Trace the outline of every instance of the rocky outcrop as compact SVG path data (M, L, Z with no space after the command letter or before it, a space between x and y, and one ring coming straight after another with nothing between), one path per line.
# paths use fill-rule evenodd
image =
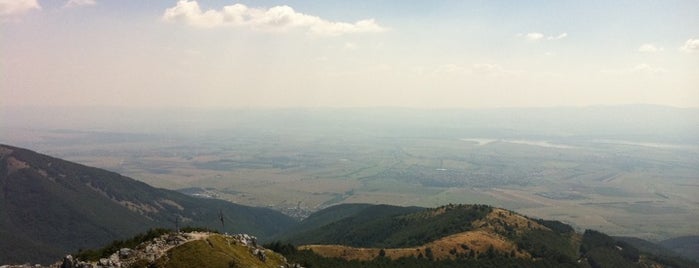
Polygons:
M168 250L192 241L207 239L212 234L205 232L191 232L187 233L174 233L166 234L143 243L134 248L122 248L112 254L107 258L102 258L97 261L90 261L80 260L70 255L65 256L63 260L47 266L27 264L17 265L2 265L0 268L123 268L139 266L140 267L150 264L167 254ZM249 252L263 262L267 259L267 251L269 250L258 245L256 237L246 234L236 234L234 235L221 235L240 245L243 245L249 248ZM287 267L300 267L298 266L288 265Z

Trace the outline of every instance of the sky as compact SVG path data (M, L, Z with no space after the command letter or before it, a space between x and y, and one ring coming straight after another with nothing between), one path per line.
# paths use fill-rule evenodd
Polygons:
M285 107L387 107L454 108L528 107L653 104L681 107L699 107L699 1L622 0L618 1L292 1L262 1L48 0L0 0L0 105L26 107L61 106L276 108Z

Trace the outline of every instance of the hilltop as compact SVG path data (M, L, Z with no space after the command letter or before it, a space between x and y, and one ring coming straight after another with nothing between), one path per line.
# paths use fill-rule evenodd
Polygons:
M530 218L512 211L483 205L448 205L436 208L411 208L382 205L344 205L313 215L296 227L297 232L288 233L283 241L267 247L284 253L292 261L316 267L450 267L468 265L472 267L500 267L505 266L528 267L697 267L696 263L675 257L657 256L649 252L639 250L631 244L593 230L578 233L570 226L561 222ZM285 243L293 243L296 247L285 246Z
M208 232L178 232L159 230L150 230L149 232L132 238L141 242L131 248L125 247L112 248L116 243L99 250L108 254L104 256L92 256L88 254L68 255L60 261L46 267L50 268L77 267L101 267L105 268L128 267L198 267L202 268L229 267L244 267L267 268L290 267L285 258L281 255L258 245L256 237L245 234L230 235ZM10 265L6 267L13 268L44 267L33 265ZM106 252L110 248L114 252Z

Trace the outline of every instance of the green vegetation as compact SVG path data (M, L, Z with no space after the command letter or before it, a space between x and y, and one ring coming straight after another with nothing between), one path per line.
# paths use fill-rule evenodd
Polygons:
M432 209L428 209L409 207L400 207L384 205L376 205L365 208L349 217L345 217L335 222L323 226L314 230L291 235L288 240L296 244L340 244L358 247L408 247L421 245L449 235L467 231L472 229L471 222L476 219L480 219L492 211L491 207L484 205L450 205Z
M615 241L613 238L603 233L593 230L586 230L583 235L582 245L580 247L580 251L583 256L586 257L592 267L635 267L639 259L639 251L628 243Z
M97 249L79 250L74 256L78 259L86 261L97 261L101 258L106 258L115 252L116 252L122 248L134 248L138 245L144 242L152 240L153 238L160 237L161 235L173 232L172 230L158 228L160 229L150 229L145 233L139 234L129 239L125 240L116 240L112 242L108 245L104 247Z
M279 237L276 238L279 240L285 240L287 237L302 233L322 227L326 225L358 214L369 207L374 206L369 204L339 204L323 209L312 214L307 218L303 219L300 223L290 229Z
M699 235L693 235L689 236L685 236L669 239L659 242L659 244L666 248L670 249L682 256L689 258L695 261L699 262Z
M577 235L572 227L558 221L537 219L536 222L552 230L532 229L518 235L510 233L507 236L515 241L519 249L525 250L531 254L533 258L542 258L555 261L560 264L574 264L578 257L578 245L575 241L575 236Z
M494 208L483 205L450 205L432 209L395 207L383 205L345 205L338 208L331 208L311 218L314 225L333 217L339 220L305 232L313 234L324 234L323 239L346 239L346 236L332 236L331 231L340 231L364 238L375 237L384 238L367 241L376 245L390 245L385 247L370 246L378 249L366 260L326 257L309 250L299 250L292 244L277 242L265 244L265 259L261 257L249 247L241 244L237 240L221 235L213 234L202 240L191 241L173 248L153 263L141 259L131 267L280 267L286 263L285 257L292 263L298 263L306 267L515 267L649 267L658 264L682 268L696 267L696 263L681 259L642 253L629 243L617 240L598 231L588 230L582 235L576 234L571 227L558 221L533 220L547 228L513 227L507 223L527 219L512 212L493 212ZM506 251L496 249L492 244L485 250L462 252L453 247L446 258L436 255L445 253L444 248L427 246L417 250L418 254L412 256L390 257L388 251L399 246L417 246L448 236L454 232L471 231L473 222L478 222L481 229L507 238L518 246L514 249ZM153 229L126 240L118 240L100 249L81 251L75 255L77 259L94 261L106 257L122 248L136 248L139 244L173 231L165 229ZM349 220L350 223L366 222L366 225L354 224L340 230L336 228ZM184 227L182 231L213 231L206 228ZM327 241L332 244L342 244L342 241ZM460 244L461 249L469 250L468 246ZM490 240L480 240L486 244L494 242Z
M465 263L469 267L650 267L657 264L675 267L696 267L694 263L682 259L643 253L629 243L616 240L598 231L588 230L582 235L576 233L572 227L559 221L538 219L534 220L525 226L519 226L515 219L523 219L514 213L494 213L485 218L494 208L481 205L452 205L412 212L400 212L400 207L362 205L355 207L347 205L340 208L328 208L332 213L321 211L320 215L333 214L337 221L303 233L308 236L296 235L299 240L289 240L298 244L336 244L371 248L376 256L372 260L338 257L324 257L310 250L298 250L293 245L277 242L265 246L283 254L292 262L300 263L308 267L464 267ZM474 221L494 234L503 236L516 245L516 249L504 251L495 249L491 244L486 250L474 251L464 244L460 247L466 251L459 253L455 248L448 251L450 257L437 259L433 248L427 247L410 257L388 258L388 249L424 245L455 233L471 230ZM535 223L542 224L546 228L534 228ZM340 216L339 211L347 211L350 215ZM488 240L482 240L478 243L492 243ZM342 257L355 255L342 253ZM341 247L333 252L343 252ZM418 226L430 228L426 230Z
M684 242L692 237L679 238L680 241L674 239L671 241L662 241L656 244L642 239L631 237L613 237L616 241L630 244L639 250L641 254L646 256L650 259L659 263L668 265L674 267L699 267L698 256L692 255L682 255L683 250L690 251L692 247L688 246L681 246L677 249L673 250L673 248L667 246L665 243L670 242L675 243L681 241Z
M574 264L579 252L571 240L573 233L565 234L537 229L526 232L515 239L517 246L521 249L531 253L532 257L553 260L558 263L565 264Z

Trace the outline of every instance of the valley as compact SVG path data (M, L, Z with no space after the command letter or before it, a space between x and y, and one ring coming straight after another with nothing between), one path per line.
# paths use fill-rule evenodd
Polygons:
M0 145L0 241L0 263L39 262L47 263L64 256L62 263L57 262L49 267L95 266L102 267L205 267L241 266L270 267L289 266L288 260L305 267L425 267L449 267L468 264L478 267L522 266L541 267L648 267L694 267L694 263L679 256L694 258L692 243L696 236L679 237L656 244L636 238L615 238L596 230L586 229L582 232L560 221L534 218L506 209L480 204L450 204L432 208L381 204L338 204L322 208L299 221L274 210L237 204L218 199L214 190L196 191L202 188L189 188L183 193L151 186L116 173L67 161L14 146ZM113 238L123 239L136 232L147 231L126 240L116 240L101 249L90 249ZM231 235L227 232L242 232L261 236L261 241L273 241L260 248L256 238L245 233ZM7 266L22 268L32 265ZM162 228L174 224L175 229ZM63 255L70 251L77 255ZM223 236L212 234L222 232Z
M363 113L399 118L379 119L348 118L353 111L331 110L325 113L302 111L278 111L253 113L218 122L204 121L223 116L205 116L203 120L163 121L162 129L102 127L98 130L43 128L39 129L15 128L3 133L3 140L51 154L69 160L117 172L158 187L181 191L195 196L218 198L245 205L269 207L301 220L321 208L343 203L360 203L431 207L452 203L485 204L507 208L530 216L564 221L579 230L591 228L622 236L633 236L657 241L679 236L696 234L699 227L699 182L699 148L693 138L686 136L685 124L667 126L661 131L640 126L619 123L620 127L601 130L589 126L583 128L565 123L518 122L508 119L503 121L480 119L475 115L462 115L463 119L410 121L411 113L368 111Z

